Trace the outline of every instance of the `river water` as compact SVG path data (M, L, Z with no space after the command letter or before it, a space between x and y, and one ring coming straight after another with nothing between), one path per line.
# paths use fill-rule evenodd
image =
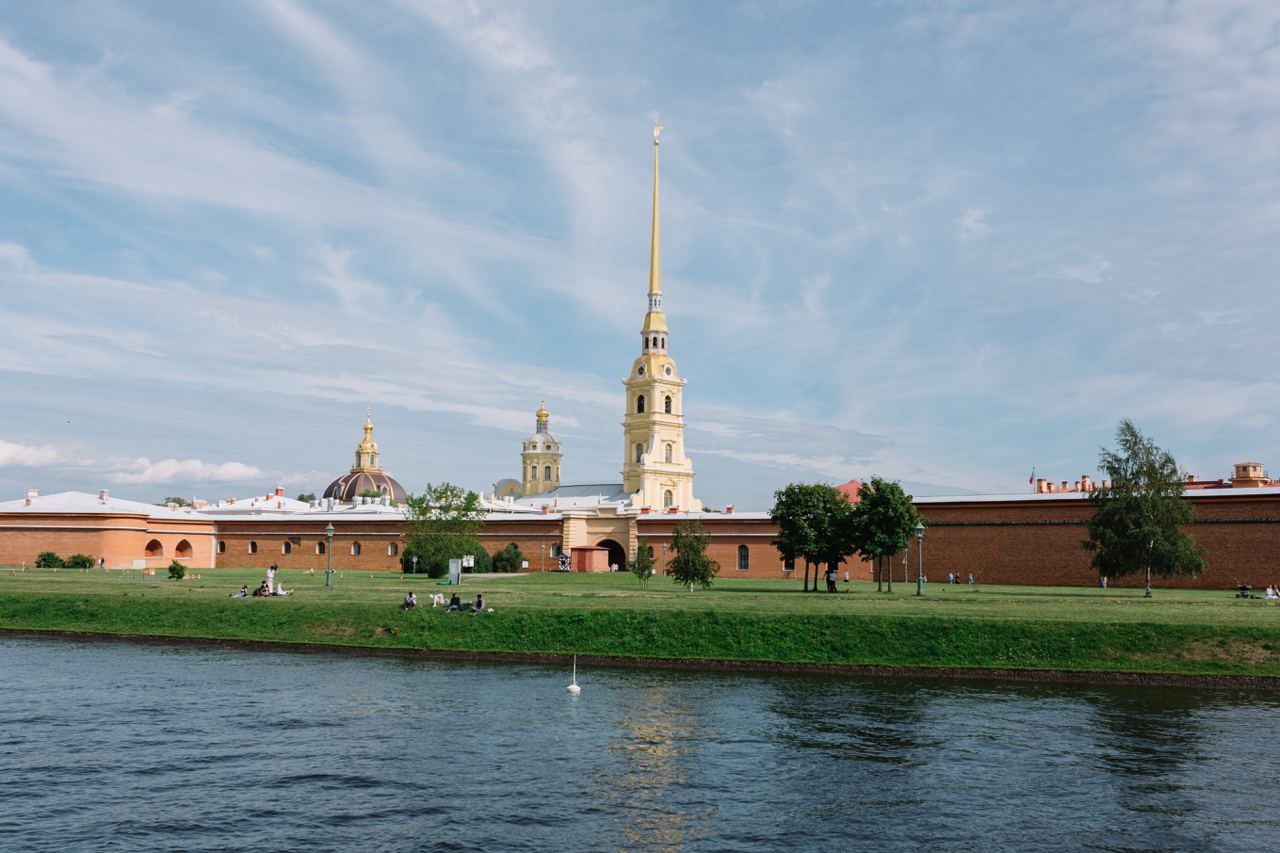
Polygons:
M564 691L570 674L561 668L0 638L0 850L474 850L478 851L679 850L1280 850L1280 695L1236 691L1103 688L583 668L580 697Z

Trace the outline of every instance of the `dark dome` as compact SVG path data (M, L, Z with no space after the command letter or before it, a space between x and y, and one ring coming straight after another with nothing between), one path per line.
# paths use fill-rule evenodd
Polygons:
M359 498L362 492L387 493L394 501L401 502L406 498L406 489L392 477L379 471L355 471L344 475L332 482L324 492L323 497L350 502Z

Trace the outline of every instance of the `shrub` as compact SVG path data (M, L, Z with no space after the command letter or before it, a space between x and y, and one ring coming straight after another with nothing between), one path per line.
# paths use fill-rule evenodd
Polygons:
M65 562L66 568L81 569L93 568L96 564L93 558L80 552L69 557Z
M417 572L427 574L434 579L447 576L449 560L460 558L467 554L475 555L475 566L467 571L474 573L487 573L492 570L490 557L478 540L469 536L460 536L438 542L433 554L418 552ZM403 572L410 573L414 571L412 559L415 552L407 547L402 553L401 562Z
M170 579L180 580L184 578L186 570L184 566L177 560L173 560L168 567L168 574Z
M63 568L65 564L62 558L52 551L46 551L39 554L36 558L34 566L38 568Z
M515 543L510 543L506 547L494 554L491 560L492 571L501 573L520 572L526 557Z

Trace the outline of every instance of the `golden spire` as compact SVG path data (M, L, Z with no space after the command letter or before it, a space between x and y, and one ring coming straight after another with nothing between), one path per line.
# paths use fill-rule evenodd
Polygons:
M656 350L665 352L667 326L662 307L660 251L659 194L659 162L658 155L662 125L655 125L653 134L654 148L654 163L650 270L648 296L648 308L642 328L643 344L642 351L646 353ZM653 333L659 333L656 338Z
M654 155L651 246L649 289L649 294L661 294L659 199L659 152L661 125L655 125L653 133Z

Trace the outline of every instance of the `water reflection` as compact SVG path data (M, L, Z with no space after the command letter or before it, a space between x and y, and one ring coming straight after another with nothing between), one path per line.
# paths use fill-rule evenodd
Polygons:
M683 697L671 683L649 683L642 689L631 693L628 703L614 723L616 735L609 744L609 752L616 760L601 777L603 785L596 795L610 803L619 820L624 849L640 848L663 851L683 850L704 835L712 809L704 804L690 804L679 795L688 786L684 765L697 760L699 742L716 737L714 731L698 725Z

